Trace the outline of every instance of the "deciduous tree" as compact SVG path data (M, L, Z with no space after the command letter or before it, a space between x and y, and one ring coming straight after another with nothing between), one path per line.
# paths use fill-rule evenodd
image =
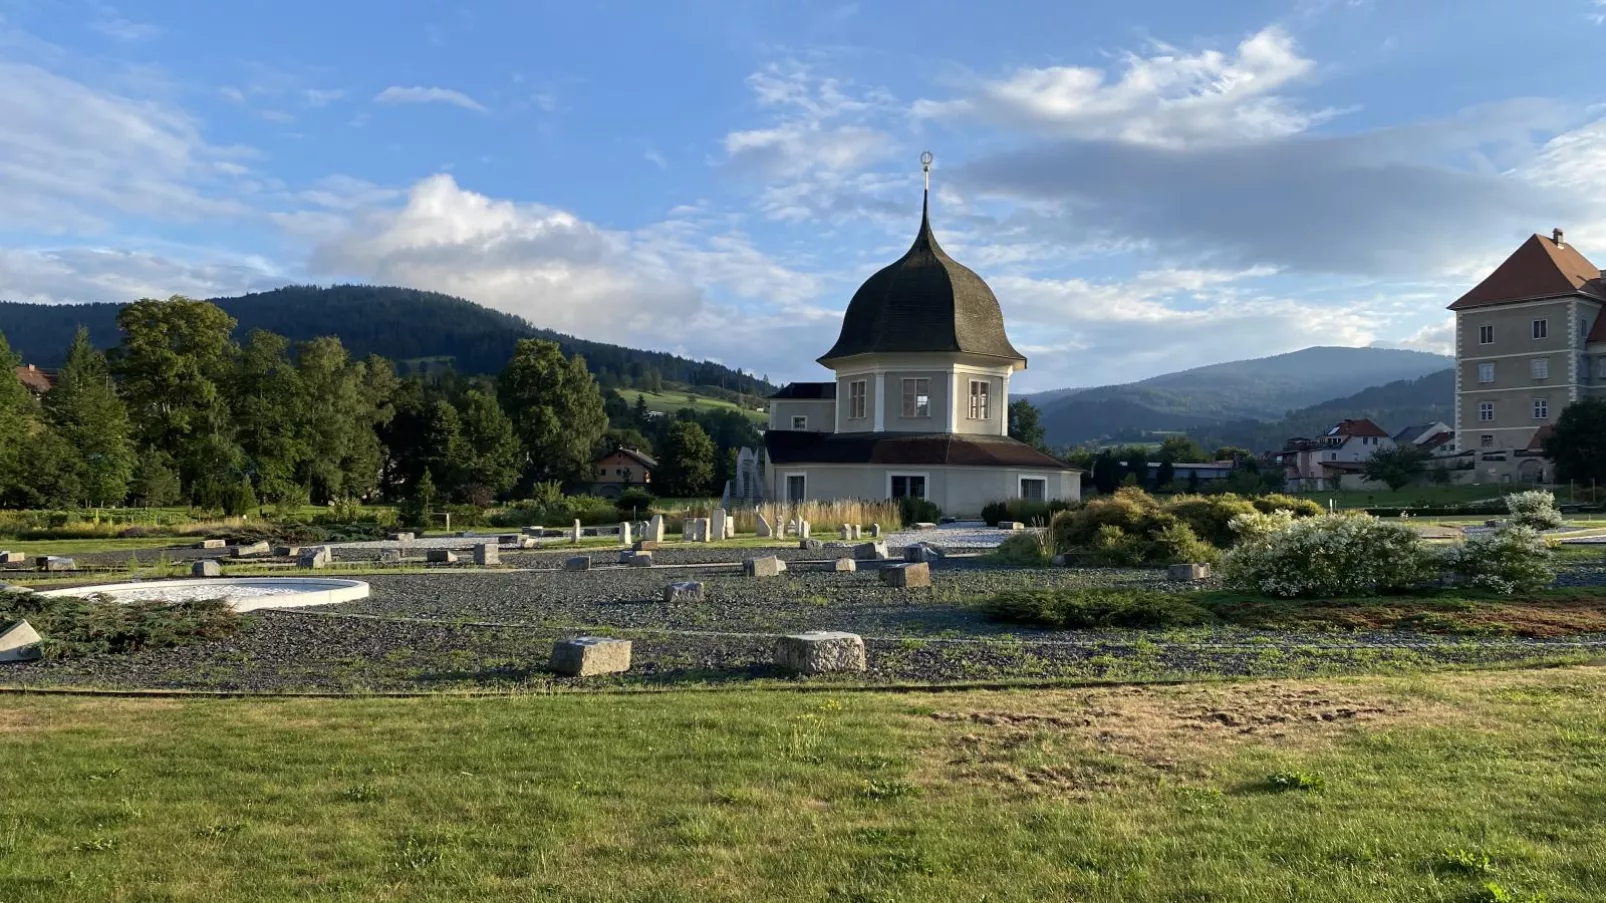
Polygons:
M590 472L592 449L608 425L601 394L580 355L565 359L556 343L538 339L520 339L514 355L498 379L498 399L512 422L525 451L527 475L534 480L559 480L574 482Z
M1559 415L1552 434L1542 443L1545 456L1555 463L1557 480L1598 485L1606 484L1606 398L1588 397L1567 405Z
M666 430L658 458L659 466L654 478L654 488L669 497L699 497L708 495L715 467L715 446L704 430L695 422L677 421Z

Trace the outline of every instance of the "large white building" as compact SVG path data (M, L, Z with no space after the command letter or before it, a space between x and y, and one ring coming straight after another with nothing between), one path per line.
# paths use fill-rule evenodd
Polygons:
M1008 436L1009 381L1027 362L1008 340L999 303L985 281L942 251L929 224L929 189L917 238L904 257L871 276L851 298L837 343L817 361L834 372L833 382L790 384L771 398L765 467L766 494L776 500L921 497L931 500L950 515L974 515L988 502L1020 498L1051 500L1079 498L1081 474L1064 463Z

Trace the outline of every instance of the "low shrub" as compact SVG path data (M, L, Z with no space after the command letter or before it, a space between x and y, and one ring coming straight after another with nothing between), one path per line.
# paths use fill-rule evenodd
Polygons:
M1542 535L1533 527L1513 526L1500 530L1469 536L1461 546L1451 548L1446 552L1444 562L1446 570L1472 585L1506 594L1537 591L1549 587L1555 579L1551 550Z
M122 603L103 598L47 597L29 593L0 593L0 626L26 619L40 635L45 658L73 658L99 654L115 654L170 647L231 636L238 628L238 615L222 600L207 600L170 603L147 601Z
M1152 591L1099 587L1011 590L999 593L980 603L980 608L992 619L1055 628L1161 628L1205 625L1216 621L1215 614L1189 601L1186 595Z
M1219 550L1200 536L1189 523L1140 489L1127 487L1109 497L1095 499L1079 508L1054 515L1050 525L1053 547L1059 551L1078 556L1088 563L1101 566L1127 567L1192 562L1213 562L1219 558Z
M1554 494L1543 489L1510 494L1505 497L1505 502L1513 524L1542 531L1557 528L1563 525L1564 521L1562 514L1555 506Z
M618 523L621 519L618 508L613 500L587 495L559 496L554 499L539 498L516 501L487 518L490 525L498 527L551 526L570 526L574 520L580 520L583 525L592 526Z
M990 526L996 526L1003 521L1013 521L1028 524L1046 524L1055 513L1076 507L1074 503L1064 500L1036 501L1038 500L1016 499L992 502L982 508L982 520Z
M1226 555L1220 572L1227 586L1240 591L1282 598L1364 596L1415 589L1438 575L1438 561L1426 550L1418 533L1405 525L1384 522L1365 515L1302 518L1281 531L1239 545Z
M1033 532L1023 532L1010 535L988 556L990 560L1001 564L1025 567L1042 566L1048 564L1051 557L1046 534Z
M1255 513L1258 507L1249 500L1230 493L1218 495L1188 495L1176 497L1164 508L1187 524L1199 538L1218 547L1225 548L1233 544L1237 537L1231 527L1233 519L1242 515Z
M1268 513L1257 509L1234 517L1228 525L1239 542L1265 538L1291 526L1295 518L1294 512L1284 509L1278 509Z
M902 524L911 524L923 522L934 523L938 522L942 515L941 509L934 503L927 499L909 497L905 497L898 500Z
M1322 516L1327 513L1326 509L1315 500L1301 498L1281 493L1269 493L1250 499L1255 508L1263 513L1272 513L1279 510L1289 511L1297 518Z
M638 487L632 487L624 490L616 501L616 507L621 520L638 519L650 516L656 497L646 490Z

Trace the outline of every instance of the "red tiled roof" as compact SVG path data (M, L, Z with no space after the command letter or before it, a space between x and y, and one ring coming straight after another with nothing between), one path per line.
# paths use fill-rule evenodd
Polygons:
M1598 315L1597 316L1586 339L1586 344L1591 343L1606 342L1606 314Z
M1375 437L1388 438L1389 434L1370 419L1361 418L1359 419L1345 419L1327 432L1327 436L1368 437Z
M1440 447L1450 442L1454 439L1454 432L1439 432L1421 442L1418 447L1425 450L1432 450Z
M1554 433L1554 426L1547 424L1536 429L1525 449L1535 451L1542 451L1544 440Z
M16 367L16 376L28 389L36 394L43 394L53 388L54 382L49 374L30 365Z
M1606 285L1602 282L1600 270L1570 244L1536 234L1521 245L1485 279L1449 306L1449 310L1461 310L1526 300L1578 294L1606 302Z

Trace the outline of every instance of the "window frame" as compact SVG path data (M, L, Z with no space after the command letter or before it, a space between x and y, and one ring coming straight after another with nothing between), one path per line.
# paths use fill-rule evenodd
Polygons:
M1030 501L1048 501L1047 477L1029 477L1023 476L1018 479L1018 497L1023 500ZM1025 486L1029 483L1037 484L1042 487L1040 495L1035 498L1027 494Z
M1549 371L1549 362L1548 358L1535 358L1530 360L1530 375L1532 380L1547 380L1550 378Z
M897 472L889 471L887 475L886 496L889 500L893 500L905 497L912 497L929 500L930 481L928 472ZM921 491L920 495L908 495L900 496L894 494L895 483L900 479L907 481L918 479ZM913 484L905 482L906 489Z
M808 431L808 417L805 413L801 415L791 415L791 429L794 431Z
M865 419L867 415L867 380L857 379L849 382L849 406L848 419Z
M1532 339L1537 341L1548 339L1548 318L1535 318L1532 322L1531 329Z
M1493 448L1495 438L1493 434L1480 434L1480 448Z
M930 377L903 377L902 382L902 416L906 419L928 419L932 416L931 409ZM921 384L924 384L925 392L920 392Z
M1477 364L1478 384L1493 384L1495 380L1496 365L1492 362L1485 362Z
M1479 402L1478 418L1479 422L1493 422L1495 418L1494 413L1494 403L1490 401Z
M990 390L991 380L971 378L969 383L968 420L990 420Z
M807 500L807 472L784 472L781 474L782 480L782 486L787 502L798 502ZM791 491L793 480L799 480L801 487L800 492L794 497Z
M1491 324L1479 325L1479 345L1486 345L1494 343L1494 326Z
M1537 420L1548 420L1548 398L1535 398L1531 402L1532 419Z

